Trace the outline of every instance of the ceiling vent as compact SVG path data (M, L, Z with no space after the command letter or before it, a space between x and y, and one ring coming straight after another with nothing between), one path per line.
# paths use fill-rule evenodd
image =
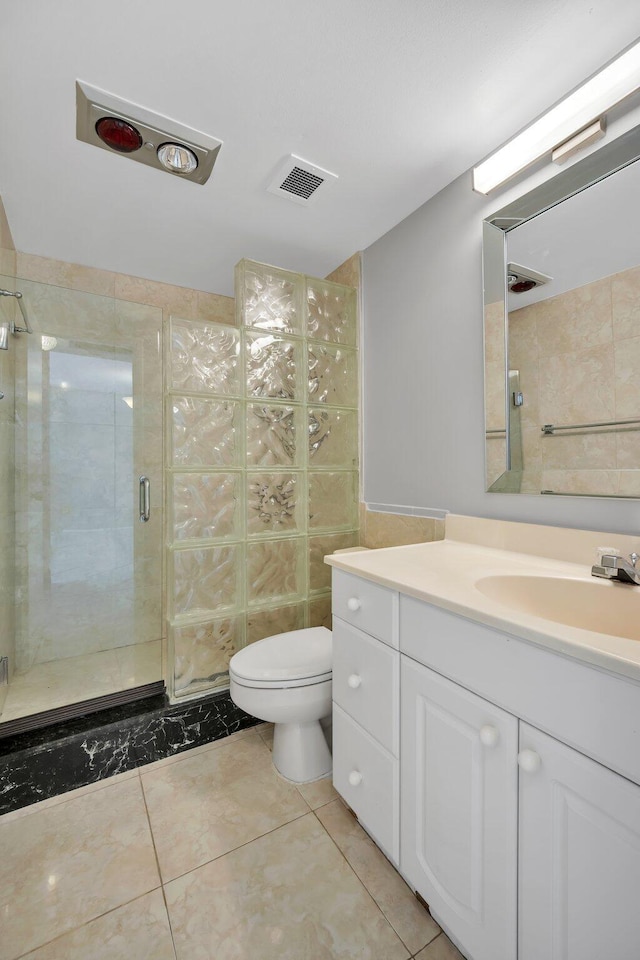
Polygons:
M301 158L291 154L278 167L275 175L267 188L268 192L284 197L296 203L307 206L314 201L321 189L338 179L336 175Z
M76 135L77 139L111 152L116 153L187 180L203 184L209 179L223 141L190 128L83 82L76 81L76 100L77 114Z

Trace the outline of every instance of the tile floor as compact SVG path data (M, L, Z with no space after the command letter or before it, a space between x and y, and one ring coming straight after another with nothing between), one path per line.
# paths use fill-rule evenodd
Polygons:
M270 761L270 727L265 725L0 817L0 960L269 960L461 960L457 951L337 797L328 780L296 787L276 774Z

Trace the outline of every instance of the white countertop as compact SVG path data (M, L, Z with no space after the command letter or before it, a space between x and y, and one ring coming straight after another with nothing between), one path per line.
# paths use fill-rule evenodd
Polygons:
M440 541L329 556L324 559L330 566L364 578L530 642L543 646L562 655L595 665L612 673L640 681L640 641L574 627L516 610L486 596L475 586L480 577L516 575L570 578L593 582L590 565L582 564L450 539ZM638 599L638 611L640 616L640 587L597 580L604 602L616 603L616 591L633 591ZM601 543L608 543L607 534L598 534ZM507 524L514 527L527 527L522 524ZM537 531L551 528L536 527Z

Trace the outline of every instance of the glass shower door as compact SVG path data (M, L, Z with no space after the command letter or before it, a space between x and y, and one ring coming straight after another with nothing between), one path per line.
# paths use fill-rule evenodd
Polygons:
M162 595L162 414L161 309L18 279L34 333L11 338L16 364L15 491L16 521L16 615L14 664L1 722L103 698L112 703L114 695L161 680ZM150 495L149 520L139 519L147 506L146 493Z

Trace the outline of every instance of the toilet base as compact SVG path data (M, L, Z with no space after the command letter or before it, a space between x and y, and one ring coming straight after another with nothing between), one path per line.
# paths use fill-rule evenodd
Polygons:
M332 758L320 722L315 720L301 723L276 723L274 727L273 752L273 763L281 775L289 780L298 783L313 781L329 775L332 769Z

